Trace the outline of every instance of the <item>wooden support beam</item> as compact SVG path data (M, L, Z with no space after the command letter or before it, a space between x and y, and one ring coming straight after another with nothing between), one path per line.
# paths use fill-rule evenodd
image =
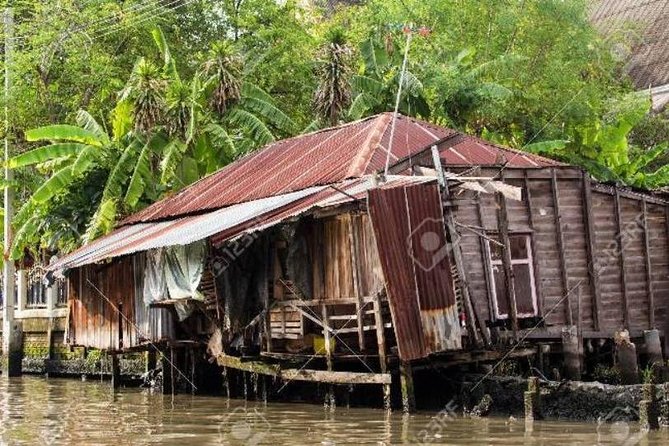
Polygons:
M328 371L333 371L333 366L332 353L331 336L328 317L328 312L327 307L324 303L321 307L323 332L324 336L325 351L327 367Z
M117 354L113 353L111 356L111 369L112 375L111 373L112 387L113 389L117 389L121 387L121 372L120 368L119 357Z
M537 298L537 310L539 315L543 316L544 301L543 292L543 288L541 285L541 279L539 263L539 257L534 234L535 230L535 222L534 205L530 188L530 182L527 170L525 170L524 180L524 184L526 196L526 208L528 215L528 224L531 231L530 240L533 264L532 264L535 281L535 290Z
M551 189L553 198L554 214L554 223L556 228L558 249L560 260L560 265L561 277L564 290L564 295L566 295L566 304L565 313L567 324L570 326L574 325L572 299L569 290L569 281L565 249L565 243L560 212L559 199L559 189L555 169L551 169Z
M650 329L655 329L655 300L652 277L652 269L650 247L650 237L647 219L647 203L644 199L642 202L642 221L644 240L644 252L646 276L646 280L648 300L649 324Z
M626 265L624 249L624 243L622 230L623 226L622 219L622 213L620 199L620 195L617 187L616 186L614 196L615 206L616 228L616 237L619 254L620 268L620 275L623 303L623 325L625 329L629 329L630 317L626 271Z
M380 369L383 374L386 374L388 365L387 360L385 334L385 328L381 310L381 294L377 293L373 302L373 307L375 322L377 341ZM384 407L386 410L390 410L390 383L383 385L383 395Z
M583 213L586 236L586 249L590 287L593 300L592 304L593 324L595 332L600 329L601 311L601 304L602 300L600 283L599 278L599 272L595 270L596 261L595 257L596 249L596 233L594 223L595 221L593 212L592 193L592 186L590 178L587 173L583 173L582 187L583 189Z
M496 198L498 206L497 217L498 229L501 241L504 246L502 257L502 262L504 271L506 290L508 298L508 312L511 322L514 338L514 340L518 340L518 329L517 306L515 296L515 291L514 274L512 266L509 233L508 215L507 211L506 200L502 194L498 192Z
M217 357L217 362L219 366L246 372L254 373L276 377L282 380L291 381L320 382L334 384L363 384L390 385L391 381L391 375L387 373L373 373L330 371L303 369L281 369L280 365L272 364L268 364L261 361L243 361L238 357L222 354Z
M364 305L361 294L361 290L358 253L357 254L357 249L359 245L359 239L357 229L359 226L353 221L359 217L350 214L349 225L349 240L351 248L351 258L353 279L354 293L357 300L356 307L356 314L358 329L358 342L360 351L364 353L365 347L364 322L364 315L363 311Z
M271 319L271 304L269 294L270 279L273 277L272 244L265 240L265 258L266 262L265 269L264 281L261 285L260 289L262 294L261 299L263 306L263 328L262 328L265 346L265 351L270 352L272 351Z
M490 320L494 322L496 319L493 299L494 291L494 285L492 282L493 273L492 272L492 262L490 252L486 245L488 241L485 237L479 236L480 241L481 253L483 260L484 271L488 305L489 309L489 314ZM479 223L482 228L485 226L481 201L479 196L476 204L479 219ZM495 334L498 330L494 330Z
M465 310L467 318L467 326L471 339L475 346L482 347L484 343L490 345L490 338L471 300L470 289L463 257L459 241L460 237L456 227L453 211L450 206L445 206L443 211L446 225L446 230L450 237L454 262L459 275ZM438 177L443 181L442 186L444 201L450 200L450 195L448 187L448 183L444 180L445 176L441 164L437 147L433 146L432 151L434 166L438 173Z

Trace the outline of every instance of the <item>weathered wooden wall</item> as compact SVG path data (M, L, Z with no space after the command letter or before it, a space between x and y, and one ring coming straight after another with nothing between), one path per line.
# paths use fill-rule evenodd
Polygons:
M104 265L89 265L72 271L69 280L69 321L68 340L70 344L109 350L118 350L131 347L137 344L137 335L134 324L128 321L134 321L134 302L135 294L133 261L131 257L125 257Z
M315 221L310 231L309 244L312 255L313 263L314 298L337 299L349 299L358 296L371 296L378 292L383 285L383 276L369 216L365 214L354 214L348 213ZM357 274L358 288L356 293L356 286L353 273ZM357 269L353 269L357 263Z
M592 182L576 168L550 169L505 169L502 180L523 189L522 201L506 200L506 213L510 233L528 233L531 241L539 314L545 317L546 331L558 336L561 325L580 324L587 336L604 336L624 327L634 332L652 328L669 329L669 237L667 217L669 205L655 196L635 193ZM476 310L483 320L495 320L491 298L490 264L484 238L470 230L460 229L467 279ZM493 194L479 194L469 191L459 191L455 198L455 217L457 222L493 236L498 235L500 206ZM483 177L498 175L499 169L484 169L478 173Z

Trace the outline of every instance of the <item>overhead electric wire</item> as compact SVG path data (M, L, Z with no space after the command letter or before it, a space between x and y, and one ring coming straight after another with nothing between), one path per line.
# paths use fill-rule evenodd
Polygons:
M155 18L159 17L172 10L170 8L175 4L174 9L180 8L188 5L194 2L196 0L168 0L168 3L161 4L159 8L154 8L153 10L145 12L134 18L135 20L127 23L121 22L114 25L101 28L102 29L95 30L93 35L86 35L92 40L96 40L119 31L130 26L136 26ZM182 4L175 5L180 2Z
M84 35L91 41L107 36L130 26L136 26L153 18L160 17L170 10L169 7L175 9L192 4L195 0L166 0L163 4L162 0L156 0L150 2L140 3L120 12L125 14L138 13L127 23L120 21L113 23L112 22L119 19L117 14L98 19L84 26L80 26L71 31L63 31L70 37L74 37L80 35ZM22 35L14 37L14 41L24 40L32 36L27 33ZM183 3L179 5L176 3ZM96 25L99 25L96 29Z

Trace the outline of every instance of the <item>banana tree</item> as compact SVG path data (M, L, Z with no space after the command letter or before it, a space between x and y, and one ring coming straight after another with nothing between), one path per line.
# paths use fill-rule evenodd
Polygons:
M41 229L43 216L40 210L47 208L55 201L80 192L72 187L87 177L102 171L106 173L97 209L87 225L87 229L81 240L87 242L112 228L119 213L135 209L142 197L154 198L160 191L150 190L152 185L150 159L160 153L163 143L159 135L148 139L136 136L131 130L132 122L128 113L122 107L115 110L113 124L114 133L110 136L90 114L82 110L77 113L77 125L51 125L27 131L25 136L28 141L48 143L12 158L6 164L13 169L35 166L49 177L37 188L17 213L15 221L21 223L15 238L13 256L19 256L27 240L32 240Z
M385 45L373 36L361 43L360 50L363 62L358 74L352 77L353 100L348 111L349 119L357 119L372 114L393 110L397 95L402 63L403 53L392 39L386 39ZM417 116L428 119L432 112L425 96L423 84L411 69L407 69L404 78L398 111L409 116Z
M568 141L545 141L528 145L524 149L563 160L569 163L580 165L601 181L614 182L633 187L651 190L669 186L669 164L654 168L655 161L667 154L669 143L665 142L653 147L642 148L633 146L629 141L630 133L650 111L651 101L647 94L634 92L610 103L609 113L602 118L579 124L569 131L573 137Z

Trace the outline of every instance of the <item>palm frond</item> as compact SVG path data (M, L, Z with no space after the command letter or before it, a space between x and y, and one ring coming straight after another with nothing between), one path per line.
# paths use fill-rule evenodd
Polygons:
M245 129L252 137L254 142L258 147L269 143L275 140L274 136L266 124L255 115L238 107L234 107L229 113L228 118L231 123Z
M72 166L67 166L56 172L33 193L32 200L37 204L46 202L68 187L73 181Z
M107 133L104 129L95 119L90 113L85 110L81 109L77 112L76 121L79 126L92 133L96 135L99 140L104 143L109 143L109 138Z
M46 162L62 158L67 158L77 156L84 150L92 146L80 143L55 143L34 149L11 158L7 163L7 167L12 169Z
M11 249L10 257L15 260L21 259L24 254L24 247L30 243L36 236L40 226L41 225L39 216L35 215L25 221L16 232Z
M176 138L175 140L170 141L164 149L163 157L160 164L161 174L161 178L160 180L162 184L169 184L174 179L177 167L183 156L188 146Z
M146 179L151 176L150 161L151 143L147 142L142 149L135 165L125 196L124 201L130 208L134 208L143 194L146 186Z
M104 143L95 133L77 126L60 124L58 125L50 125L26 131L25 136L27 141L69 141L92 145L100 148Z
M241 100L240 105L246 109L253 112L257 117L261 117L278 129L290 134L295 130L296 124L292 119L272 103L258 98L248 97Z
M131 143L127 146L114 166L107 178L102 196L102 200L114 199L117 200L121 199L123 193L122 189L128 175L132 170L132 163L136 158L137 154L141 151L143 144L139 139L133 139Z
M80 154L72 165L72 175L76 177L82 174L90 168L97 161L97 157L99 153L99 149L94 147L88 146L80 152Z
M114 199L106 199L101 202L88 226L87 230L84 236L84 243L87 244L99 236L110 232L114 227L116 221L117 209L117 201Z
M238 151L235 142L225 128L220 125L212 123L207 125L204 130L210 137L212 144L221 147L227 156L232 160Z

